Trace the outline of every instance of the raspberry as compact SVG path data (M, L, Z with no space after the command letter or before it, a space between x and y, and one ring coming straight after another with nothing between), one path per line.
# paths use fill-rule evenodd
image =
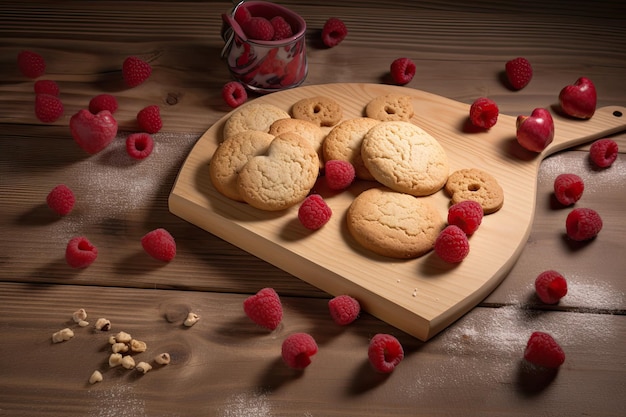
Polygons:
M600 231L603 225L602 220L598 213L595 210L586 208L576 208L570 212L566 219L566 231L569 238L576 241L582 241L594 238Z
M323 43L328 47L331 48L337 45L344 40L348 33L347 29L343 21L337 18L332 17L328 19L325 23L322 30L322 35L321 35Z
M368 352L369 361L376 370L382 373L391 373L395 368L404 358L404 351L399 341L392 335L379 333L372 338L369 345Z
M244 32L249 39L264 41L269 41L273 39L274 35L274 28L271 22L267 19L263 17L254 16L245 22L244 21L242 28Z
M605 168L611 166L616 159L618 154L618 144L614 140L610 139L601 139L594 142L591 146L589 151L589 155L592 162L597 166L601 168Z
M150 64L143 60L135 56L130 56L124 60L122 68L122 75L124 80L128 87L134 87L140 85L149 78L152 72L152 68Z
M245 299L243 303L243 308L246 315L254 322L260 326L271 330L275 330L282 320L283 314L282 304L278 295L273 288L263 288L255 294Z
M148 233L142 237L141 242L143 249L152 257L158 260L169 262L176 256L176 244L174 239L168 231L162 228L158 228Z
M457 263L462 261L469 253L469 242L466 234L461 228L455 225L449 225L442 230L435 241L434 248L435 253L444 261L450 263Z
M274 30L274 34L272 40L282 40L293 36L293 31L291 25L281 16L275 16L269 21L272 25Z
M71 268L85 268L92 264L96 260L98 252L97 248L84 236L79 236L73 238L68 242L65 255L66 261Z
M58 214L62 216L69 214L72 210L74 206L75 202L75 196L71 189L64 184L60 184L53 188L49 193L46 198L46 202L48 206Z
M23 75L29 78L37 78L45 74L46 66L45 60L41 55L37 53L32 51L24 50L19 53L17 57L18 68Z
M412 80L414 76L416 71L416 67L414 63L411 59L404 57L395 59L390 66L390 73L391 77L395 83L399 85L403 85L407 84Z
M240 5L236 10L234 14L234 18L237 23L241 26L242 25L246 22L250 20L252 16L250 12L246 7L242 7L242 5Z
M584 181L577 175L569 173L564 174L561 174L556 177L554 183L554 191L556 199L564 206L569 206L577 202L582 196L584 189Z
M241 105L247 101L247 93L244 87L240 82L232 81L225 84L222 89L222 96L228 106L235 108Z
M35 94L47 94L55 96L59 96L60 90L58 85L55 81L51 80L37 80L34 84L34 90Z
M94 114L96 114L104 110L108 110L112 115L118 108L118 104L117 100L113 95L107 94L99 94L91 99L89 103L89 111Z
M530 82L533 74L533 71L530 63L527 59L522 57L518 57L509 61L505 63L505 69L507 77L512 87L516 90L522 89L524 87Z
M63 103L61 101L58 97L48 94L37 94L35 101L35 115L42 123L52 123L58 120L63 115L64 109Z
M353 322L358 316L360 312L360 305L358 301L352 297L347 295L342 295L335 297L329 301L328 305L331 317L339 325L344 326Z
M563 297L567 294L567 283L564 277L556 271L552 270L547 270L538 275L535 281L535 289L537 294L541 301L547 304L556 304Z
M473 102L470 108L470 120L473 125L481 128L488 129L492 127L496 124L499 113L499 109L495 101L485 97L480 97Z
M332 190L342 190L347 188L351 185L355 178L355 169L350 162L343 160L330 160L325 163L325 176L328 187Z
M153 150L154 144L152 137L146 133L135 133L128 136L126 142L126 148L128 155L135 159L141 160L149 156Z
M148 133L154 134L161 130L162 126L162 120L160 114L160 108L156 105L152 105L144 108L137 113L137 121L140 129Z
M483 210L481 205L475 201L469 200L465 200L451 206L448 211L448 216L447 220L449 225L454 225L459 227L467 235L472 235L478 228L482 222L483 214Z
M555 341L551 335L543 332L533 332L528 341L524 354L524 358L529 362L542 367L551 368L558 368L565 360L565 354L559 344Z
M317 230L326 224L331 217L332 213L331 209L320 195L314 194L307 197L300 206L298 212L298 218L304 227L310 230Z
M283 360L290 368L301 370L310 365L311 361L311 357L317 353L318 347L313 337L306 333L295 333L288 336L282 343L281 354Z

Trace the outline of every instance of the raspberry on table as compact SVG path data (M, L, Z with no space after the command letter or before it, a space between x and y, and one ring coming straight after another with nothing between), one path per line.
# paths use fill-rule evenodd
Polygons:
M354 298L348 295L340 295L331 299L328 303L330 314L335 323L339 325L344 326L349 324L356 320L360 313L360 303Z
M557 176L554 182L554 190L555 196L558 202L565 206L569 206L575 204L582 196L584 189L584 182L578 175L570 173L565 173Z
M162 120L160 114L160 110L159 106L155 105L151 105L144 108L138 112L136 117L140 129L148 133L152 134L156 133L160 131L163 125Z
M494 100L484 97L480 97L474 101L470 107L469 115L471 123L475 126L486 129L493 127L497 122L499 112L499 108Z
M176 244L174 239L170 233L164 228L160 228L153 230L142 237L141 242L143 248L147 254L156 259L166 262L172 261L176 254Z
M324 164L325 177L328 187L332 190L342 190L347 188L351 185L355 178L355 168L350 162L343 160L329 160Z
M122 75L125 82L128 87L135 87L146 81L150 76L152 72L152 68L149 63L135 56L129 56L124 60L122 68Z
M293 31L291 25L281 16L276 16L269 20L274 29L274 34L272 40L282 40L293 36Z
M81 268L85 268L92 264L96 259L98 254L97 248L84 236L79 236L73 238L68 242L65 255L66 261L70 267L78 269Z
M390 74L393 81L398 85L405 85L409 83L413 78L416 72L416 66L414 62L409 58L405 57L401 57L394 60L390 67Z
M455 225L447 225L439 234L434 245L434 252L444 261L450 263L457 263L462 261L469 253L469 242L466 233L459 227Z
M587 208L576 208L569 213L566 219L566 232L569 238L575 241L583 241L592 239L601 231L603 224L601 217L595 210Z
M267 19L263 17L257 16L252 16L250 19L244 22L242 28L244 32L249 39L264 41L271 41L274 36L274 27L271 22Z
M260 290L255 294L245 299L243 303L243 308L246 315L259 326L272 330L276 329L282 320L283 314L282 305L279 296L274 289L268 287Z
M332 215L332 211L331 209L320 195L316 194L311 194L301 204L298 211L298 219L304 227L310 230L317 230L326 224L330 219Z
M112 115L118 108L118 102L114 95L107 94L99 94L91 99L89 103L89 111L94 114L96 114L104 110L108 110Z
M149 134L141 132L143 133L134 133L129 135L126 140L126 148L128 155L135 159L139 160L144 159L150 155L153 150L154 144L152 137Z
M515 90L519 90L525 87L532 80L533 70L531 65L527 58L519 57L506 62L505 67L505 71L510 84Z
M471 200L464 200L449 207L447 220L449 225L454 225L459 227L468 236L473 234L481 224L484 214L482 206L478 202Z
M222 97L228 106L235 108L243 104L247 101L248 96L244 86L240 82L234 81L230 81L223 86L222 91Z
M58 214L62 216L69 214L72 210L75 204L75 196L72 190L64 184L59 184L52 189L49 193L46 198L46 202L49 207Z
M601 168L606 168L612 165L617 158L619 150L618 145L614 140L606 138L595 141L591 146L589 150L589 155L592 162L597 166Z
M37 80L34 84L34 90L35 94L47 94L55 96L59 96L60 92L60 88L56 82L52 80Z
M281 355L284 362L291 368L299 370L303 370L311 364L311 357L317 353L318 349L317 343L312 336L307 333L295 333L290 335L283 341L281 349Z
M555 304L567 294L567 282L563 276L559 272L552 270L547 270L538 275L535 281L535 289L537 294L541 301L547 304Z
M64 112L64 107L62 101L56 96L48 94L37 94L35 100L35 114L38 119L39 120L44 123L52 123L61 118Z
M371 364L376 370L382 373L391 373L395 368L404 358L404 352L402 346L398 340L393 335L378 333L370 341L368 349L368 357Z
M347 27L343 21L338 18L333 17L328 19L325 23L323 27L321 36L323 42L327 47L331 48L337 45L344 40L348 33Z
M17 60L18 67L21 73L25 76L32 79L37 78L45 74L46 68L46 63L43 57L39 54L35 52L27 50L24 50L18 53Z
M528 341L524 354L524 359L533 364L547 368L558 368L565 362L565 354L561 347L550 334L537 331L532 333Z

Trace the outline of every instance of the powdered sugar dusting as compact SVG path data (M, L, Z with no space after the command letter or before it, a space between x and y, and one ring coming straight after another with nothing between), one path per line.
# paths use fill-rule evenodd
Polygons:
M219 416L224 417L271 417L271 408L266 392L251 392L249 393L241 393L232 395L227 398L225 408L220 412Z
M89 392L96 398L94 409L87 415L90 417L140 417L148 416L145 409L145 401L137 396L132 385L122 384L116 384L109 389L103 390L94 390Z

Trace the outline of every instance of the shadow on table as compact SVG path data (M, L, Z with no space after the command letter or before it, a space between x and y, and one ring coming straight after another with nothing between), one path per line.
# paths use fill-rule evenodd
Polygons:
M530 397L538 395L544 391L554 380L558 373L558 369L553 369L536 366L522 359L518 364L516 379L516 389L524 395Z

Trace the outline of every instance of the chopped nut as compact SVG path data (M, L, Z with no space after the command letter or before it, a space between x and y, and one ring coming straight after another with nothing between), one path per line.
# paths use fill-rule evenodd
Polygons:
M70 339L74 336L74 332L70 329L66 328L61 330L54 333L53 332L52 339L53 343L58 343L69 340Z
M129 369L133 369L135 366L135 362L132 356L128 355L122 358L121 364L124 368Z
M73 313L72 317L74 321L74 322L79 323L82 321L86 320L87 316L86 310L82 308Z
M88 322L84 320L80 320L78 323L79 326L81 327L85 327L89 325L89 322Z
M112 345L112 352L115 353L124 353L128 351L129 349L128 345L124 343L117 342Z
M199 316L196 314L192 312L190 312L184 322L184 325L189 327L194 325L199 319Z
M130 342L130 348L132 352L145 352L147 348L147 344L144 342L139 340L133 339Z
M122 354L118 353L112 353L109 358L109 363L110 367L114 367L118 366L122 364L122 358L123 360Z
M93 372L89 379L89 383L94 384L103 380L103 376L101 372L97 370Z
M111 323L108 319L104 318L98 318L95 324L95 327L97 330L106 331L110 330L111 326Z
M135 368L136 370L145 374L151 370L152 368L152 366L151 365L147 363L142 361L137 364Z
M131 341L132 339L131 335L125 332L121 331L115 335L115 338L116 342L127 343Z
M111 335L108 340L109 344L113 345L113 344L117 343L117 341L115 337L115 335Z
M171 359L169 353L161 353L154 358L154 361L158 364L162 365L166 365L169 364Z

